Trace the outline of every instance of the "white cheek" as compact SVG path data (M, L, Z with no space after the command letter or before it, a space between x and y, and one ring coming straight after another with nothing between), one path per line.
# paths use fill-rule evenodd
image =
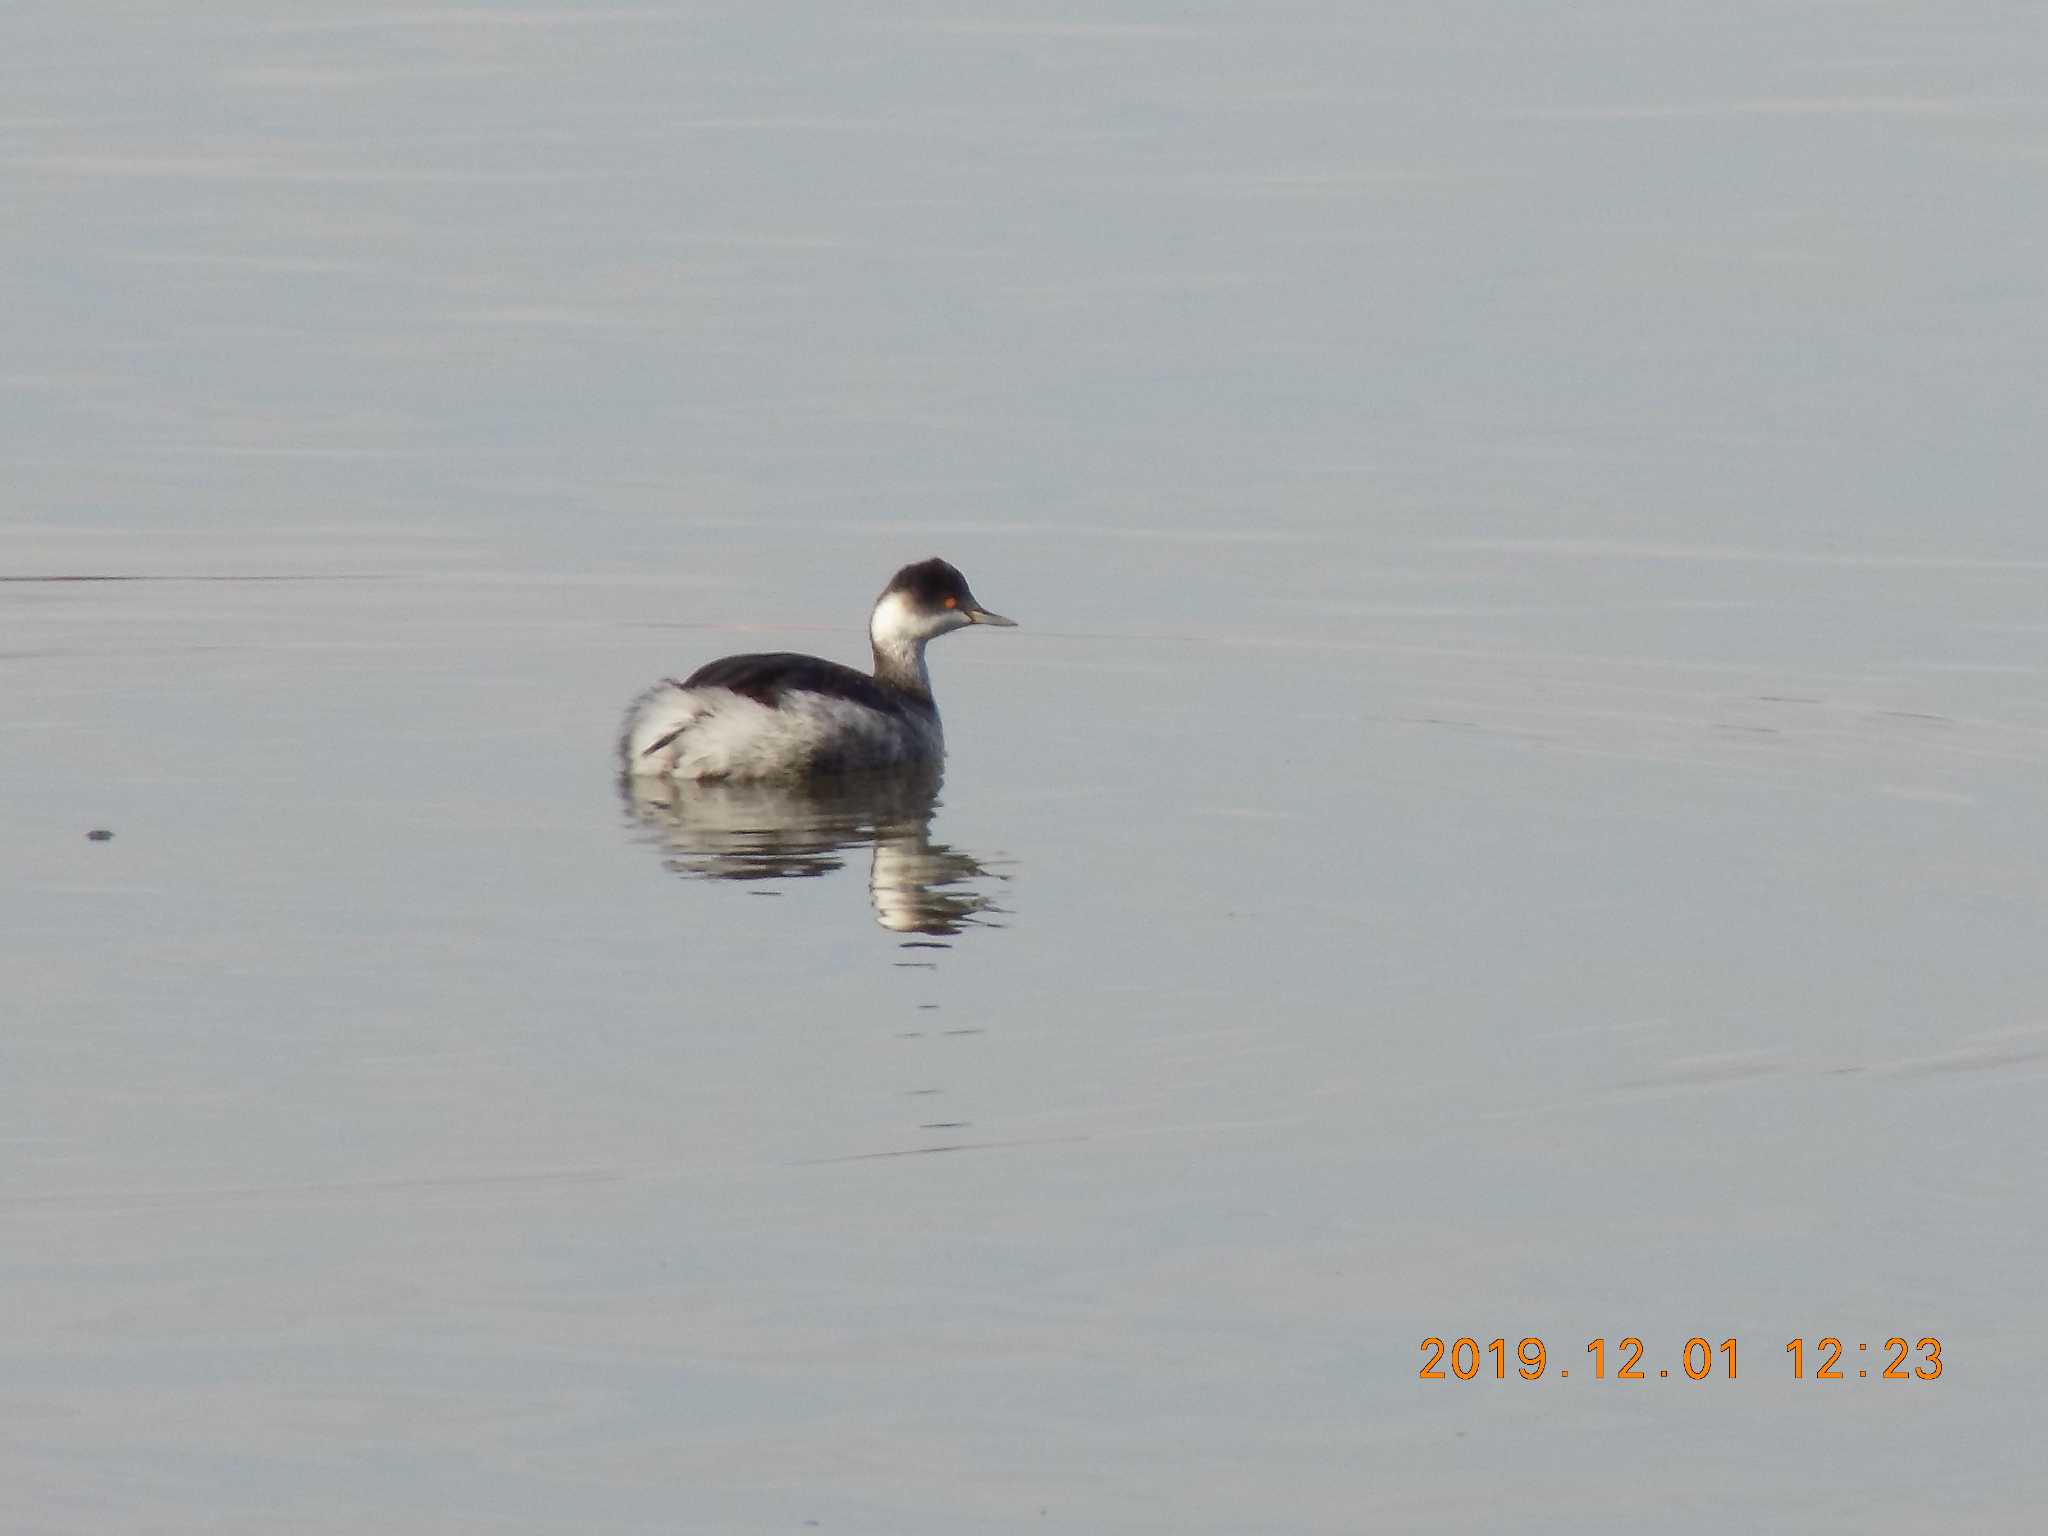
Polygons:
M886 649L895 649L929 637L931 631L927 623L916 611L902 593L891 593L878 603L871 620L871 637L874 643Z

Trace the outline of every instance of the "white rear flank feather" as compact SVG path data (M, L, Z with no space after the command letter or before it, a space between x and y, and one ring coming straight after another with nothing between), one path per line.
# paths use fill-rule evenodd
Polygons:
M850 700L804 691L788 691L774 708L724 687L683 688L669 681L640 696L629 713L621 745L627 771L634 775L669 775L686 780L761 779L796 776L814 770L823 758L836 769L882 768L936 762L943 755L943 738L936 716L886 715Z

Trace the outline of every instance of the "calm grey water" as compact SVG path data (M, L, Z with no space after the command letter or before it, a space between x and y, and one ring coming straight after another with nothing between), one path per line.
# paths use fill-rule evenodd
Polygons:
M1995 3L770 7L25 2L0 13L4 497L0 523L0 1526L11 1532L2031 1531L2039 1525L2048 1016L2039 929L2048 886L2048 433L2048 39L2030 8ZM608 758L619 711L645 683L728 650L799 648L857 661L865 604L896 564L935 552L1024 628L948 638L932 654L953 747L943 788L878 805L622 799ZM1426 1336L1546 1340L1543 1380L1420 1381ZM1879 1380L1889 1336L1940 1338L1940 1380ZM1844 1339L1844 1381L1794 1380L1788 1340ZM1737 1379L1685 1380L1682 1347L1737 1338ZM1644 1341L1644 1382L1612 1380L1624 1335Z

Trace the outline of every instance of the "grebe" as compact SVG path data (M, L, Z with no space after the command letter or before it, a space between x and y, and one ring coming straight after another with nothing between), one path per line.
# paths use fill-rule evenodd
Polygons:
M982 608L958 569L936 557L899 569L874 604L869 625L874 661L873 676L817 657L785 652L728 656L706 664L681 682L666 680L637 699L628 714L619 746L626 774L703 781L791 778L872 769L936 764L943 758L943 736L923 652L930 639L972 624L1014 627L1014 621Z

